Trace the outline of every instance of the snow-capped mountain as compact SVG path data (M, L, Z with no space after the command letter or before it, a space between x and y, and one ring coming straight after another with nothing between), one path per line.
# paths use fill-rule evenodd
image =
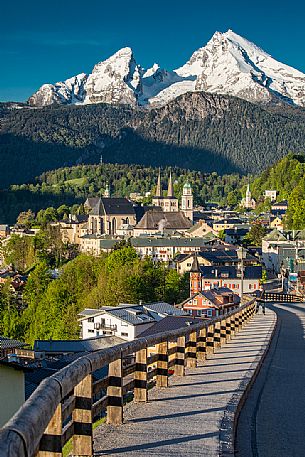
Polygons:
M194 52L189 61L179 68L173 71L166 71L155 64L149 69L142 68L136 61L130 48L123 48L106 60L95 65L91 74L87 75L83 73L65 81L54 84L44 84L29 100L29 104L33 106L44 106L52 104L82 104L103 103L154 106L161 106L181 95L188 92L201 91L235 96L253 102L266 103L272 100L278 100L305 107L305 74L276 60L254 44L230 30L225 33L216 32L207 45Z

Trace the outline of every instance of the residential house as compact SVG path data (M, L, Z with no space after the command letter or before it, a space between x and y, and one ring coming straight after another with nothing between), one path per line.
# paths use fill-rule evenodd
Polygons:
M209 235L211 234L216 236L218 232L213 229L213 220L209 219L211 220L200 220L194 225L188 229L185 233L186 236L195 237L206 237L208 233Z
M228 288L239 295L241 295L242 283L243 280L243 293L252 293L260 289L260 283L262 276L262 267L257 265L255 266L243 266L243 279L240 266L200 266L196 256L195 258L190 273L190 290L191 296L199 292L206 290L223 287Z
M88 233L88 215L70 215L68 220L64 220L57 223L53 223L52 225L59 225L62 238L62 241L65 243L80 245L81 237Z
M188 254L200 251L207 244L208 240L201 238L165 237L137 237L130 240L132 245L140 256L141 257L149 256L155 261L172 262L178 254Z
M286 212L288 208L288 201L286 200L282 200L284 201L278 202L273 204L271 208L271 213L274 215L285 215Z
M239 306L240 302L240 297L227 287L213 288L215 289L206 290L196 293L186 300L180 305L182 309L194 317L206 317L208 318L215 317L226 314Z
M275 190L265 190L264 194L264 198L267 199L267 198L270 199L271 202L275 202L277 197L277 191Z
M232 219L227 218L229 219L222 219L214 221L213 226L214 233L215 232L217 232L232 228L234 228L242 225L242 221L240 219L236 218L230 218Z
M79 321L82 329L81 334L83 339L89 338L94 336L107 335L112 335L117 336L125 340L131 341L158 321L169 315L174 316L184 315L184 312L166 303L160 302L161 303L141 304L121 304L115 307L102 307L99 309L86 309L79 314L80 318Z
M276 216L270 220L270 228L280 230L278 231L283 231L284 228L283 223L283 218L280 216Z
M249 226L238 226L240 227L235 226L234 228L224 229L224 233L225 239L226 242L235 245L240 245L242 242L245 236L248 234L249 230Z
M239 261L237 253L237 249L232 246L226 247L222 245L217 245L210 247L204 247L197 253L192 253L188 255L179 255L175 260L177 271L181 274L191 270L194 260L196 255L198 263L201 266L234 266L238 265L240 261ZM259 259L251 254L247 251L246 255L246 259L244 261L244 265L255 265L259 263Z
M262 239L262 260L267 270L269 270L275 273L280 273L281 264L279 260L279 247L291 247L288 237L283 233L281 233L278 229L274 229Z
M116 238L110 236L97 234L85 234L80 239L80 243L79 248L81 252L96 256L100 256L102 252L111 252L117 243L121 241L121 238L116 237Z
M8 236L10 233L10 227L6 224L0 224L0 238L4 238Z

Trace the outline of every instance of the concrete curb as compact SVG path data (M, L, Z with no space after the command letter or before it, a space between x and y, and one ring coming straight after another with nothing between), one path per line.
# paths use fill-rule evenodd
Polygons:
M235 435L238 418L241 410L247 398L251 388L259 372L265 358L270 348L273 337L277 327L277 315L273 310L274 318L273 326L267 335L264 343L259 353L256 358L252 363L250 368L246 373L241 382L237 391L232 396L224 412L224 414L220 424L219 447L219 457L233 457L235 454Z

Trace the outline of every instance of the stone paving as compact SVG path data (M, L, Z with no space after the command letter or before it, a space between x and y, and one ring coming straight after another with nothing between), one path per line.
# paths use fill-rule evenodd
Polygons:
M219 456L219 431L224 412L232 396L238 389L243 378L250 369L255 370L253 363L262 349L268 344L276 321L276 317L273 311L267 310L266 315L258 314L230 341L209 358L204 364L200 363L196 369L187 369L185 377L171 377L169 382L170 387L161 389L153 388L149 393L149 401L145 404L136 404L132 402L124 408L124 424L117 427L106 425L102 425L95 430L94 441L95 456L113 455L118 456L184 456Z
M237 432L236 455L240 457L303 457L305 453L304 437L305 421L305 397L304 393L305 379L305 303L293 304L277 304L270 307L276 311L278 318L277 330L275 334L269 351L262 368L251 390L240 416Z

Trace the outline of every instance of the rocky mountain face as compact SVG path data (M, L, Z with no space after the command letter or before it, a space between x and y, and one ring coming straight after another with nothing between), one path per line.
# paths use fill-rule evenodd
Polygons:
M301 107L305 107L305 74L276 60L254 44L230 30L225 33L216 32L207 45L194 52L189 61L183 66L172 71L161 69L157 63L147 70L137 63L131 49L127 47L120 50L106 60L95 65L91 74L87 75L83 73L64 81L53 84L45 84L29 98L28 103L32 106L40 107L55 104L91 104L102 103L152 107L163 106L184 93L201 91L211 93L235 96L248 101L257 103L282 102Z
M140 164L150 166L177 166L206 172L231 173L257 173L292 151L296 153L305 153L305 109L284 104L280 106L253 104L240 98L203 92L191 92L183 94L161 107L142 109L127 105L100 103L84 104L80 106L70 105L55 105L37 109L26 107L18 109L7 104L0 107L0 189L14 183L27 182L47 170L78 164L99 164L102 156L104 163ZM126 92L125 97L129 96L131 92Z

